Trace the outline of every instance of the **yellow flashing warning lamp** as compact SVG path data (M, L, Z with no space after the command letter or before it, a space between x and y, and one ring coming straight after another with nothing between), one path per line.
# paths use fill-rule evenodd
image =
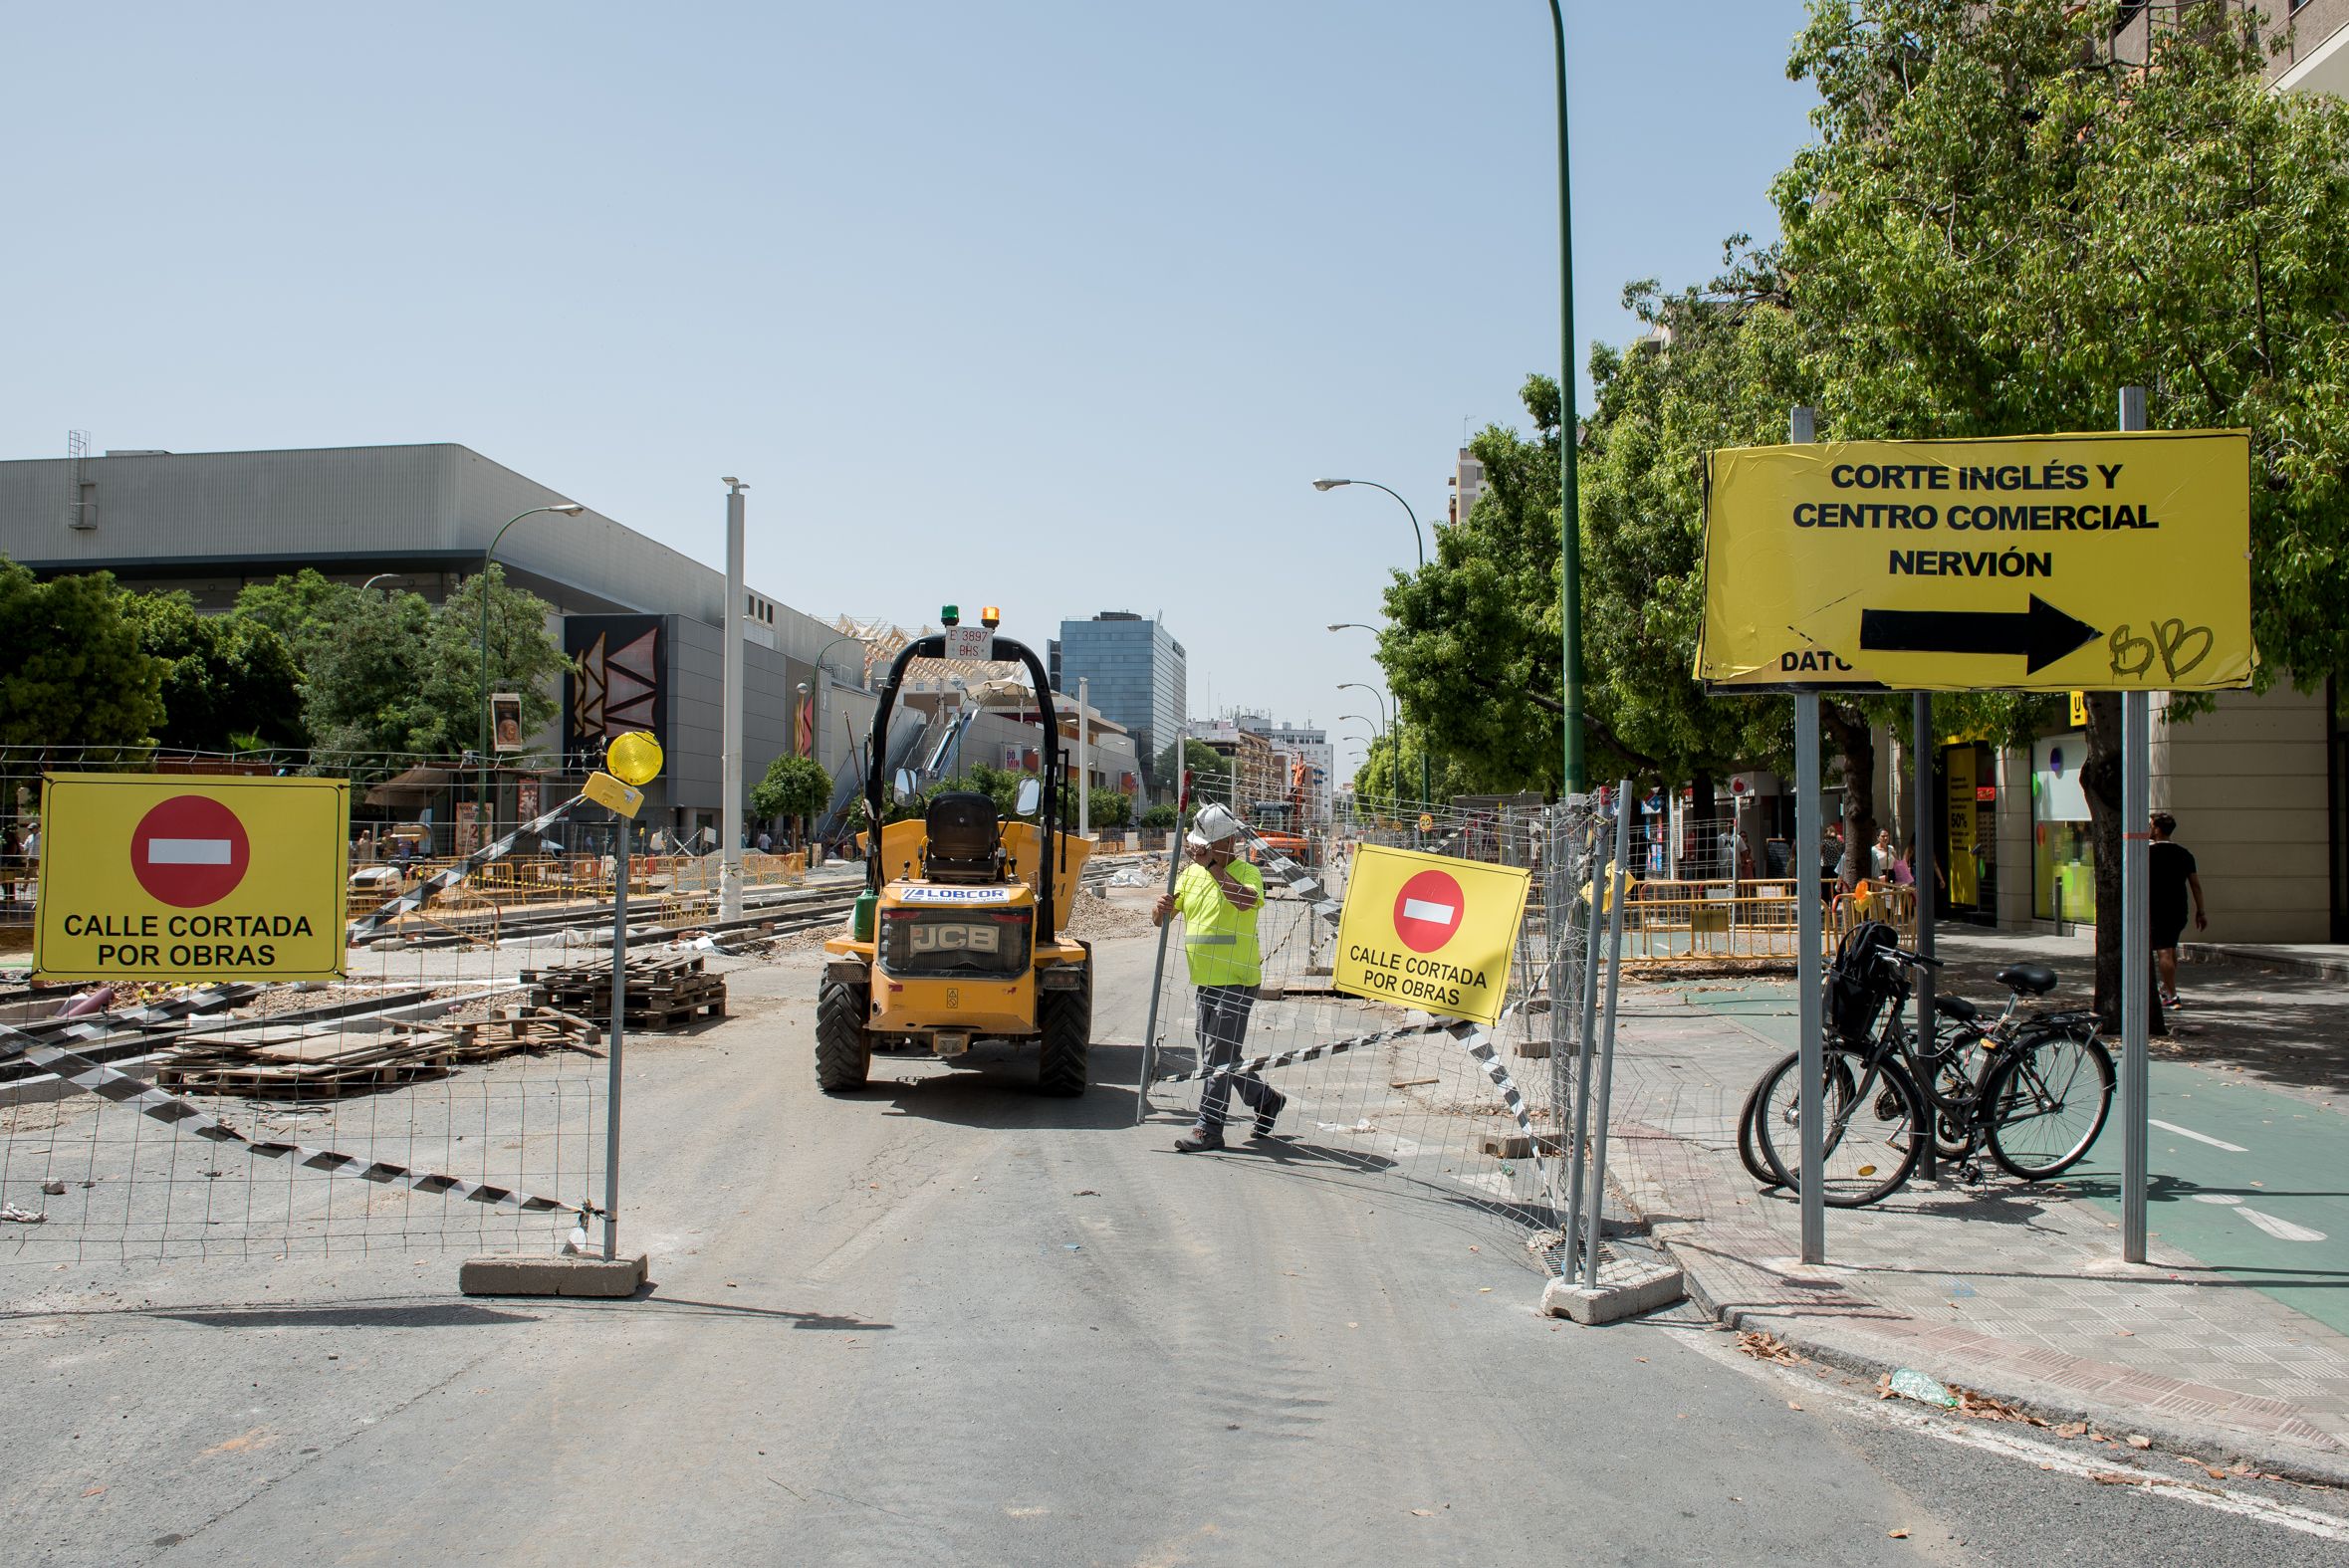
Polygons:
M1001 613L998 607L990 605L983 608L982 613L982 622L985 627L991 630L996 628L1000 625Z
M952 604L942 606L940 614L942 625L949 628L957 626L960 619L959 606Z
M606 765L610 773L631 785L642 787L658 776L664 763L662 749L651 735L641 732L628 732L614 738L607 749Z

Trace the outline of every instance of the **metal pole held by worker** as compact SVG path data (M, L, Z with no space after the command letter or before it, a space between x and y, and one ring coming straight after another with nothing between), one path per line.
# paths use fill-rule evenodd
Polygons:
M1170 935L1175 917L1171 914L1158 927L1156 949L1147 1012L1140 1073L1136 1096L1136 1125L1140 1124L1148 1112L1148 1092L1156 1067L1160 1003ZM1178 794L1176 821L1169 842L1169 863L1165 893L1171 900L1182 866L1183 816L1188 807L1193 780L1191 770L1182 771Z

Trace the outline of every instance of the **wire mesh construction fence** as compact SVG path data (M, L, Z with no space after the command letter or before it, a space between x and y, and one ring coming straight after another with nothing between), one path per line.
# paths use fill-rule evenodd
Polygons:
M1571 1114L1583 1018L1588 923L1583 918L1593 845L1590 802L1580 796L1551 806L1475 808L1357 800L1297 859L1249 831L1249 852L1263 872L1268 896L1257 921L1263 976L1244 1000L1192 980L1178 919L1171 921L1155 1004L1145 1111L1170 1128L1224 1119L1227 1149L1243 1158L1461 1206L1500 1218L1556 1255L1575 1158ZM1341 992L1334 986L1340 908L1363 847L1397 849L1526 872L1527 889L1498 1020L1487 1026ZM1271 1137L1250 1137L1260 1107L1276 1107Z
M367 954L348 981L310 985L105 988L81 994L82 1012L58 1017L53 1000L18 994L0 1006L0 1264L148 1258L298 1256L386 1248L559 1249L599 1208L604 1129L603 1029L580 1015L532 1005L523 989L446 950Z
M610 952L616 894L629 893L624 1016L631 1032L692 1029L725 1010L713 856L623 854L616 818L584 806L564 772L483 779L411 759L318 753L162 758L153 753L77 748L0 754L0 801L6 801L18 853L11 911L21 923L0 935L0 1264L212 1256L277 1257L394 1248L552 1251L596 1236L606 1201ZM333 980L186 983L176 960L139 979L44 986L28 965L36 903L49 923L118 919L92 877L95 850L63 854L20 830L38 823L42 784L156 776L176 786L291 776L349 780L354 836L325 849L348 882ZM765 929L720 932L729 943L831 924L853 896L846 888L809 887L799 857L749 856L745 919ZM479 790L440 842L453 792Z

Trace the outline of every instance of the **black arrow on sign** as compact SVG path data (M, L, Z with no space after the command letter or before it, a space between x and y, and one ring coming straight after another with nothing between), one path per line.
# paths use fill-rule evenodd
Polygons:
M2034 673L2101 636L2103 632L2052 606L2033 594L2023 612L1862 609L1859 647L1864 651L2011 655L2025 656L2027 673Z

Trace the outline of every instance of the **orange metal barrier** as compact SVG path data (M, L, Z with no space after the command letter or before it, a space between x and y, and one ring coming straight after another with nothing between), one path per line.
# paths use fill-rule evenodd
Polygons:
M1624 905L1624 963L1654 968L1685 966L1791 966L1797 955L1799 881L1787 879L1673 881L1658 879L1633 882ZM1886 920L1895 926L1904 945L1914 943L1917 904L1913 888L1863 884L1864 891L1830 893L1831 884L1818 884L1818 896L1828 899L1823 915L1823 947L1829 955L1847 932L1865 920Z

